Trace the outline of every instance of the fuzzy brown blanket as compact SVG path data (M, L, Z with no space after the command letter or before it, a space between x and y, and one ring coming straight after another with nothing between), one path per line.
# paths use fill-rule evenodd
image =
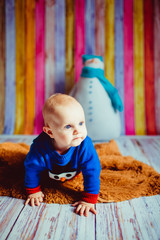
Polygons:
M160 174L156 172L153 168L137 160L130 156L122 156L115 141L113 139L108 143L95 144L95 147L99 156L102 168L101 175L100 174L101 186L98 202L102 203L107 202L115 202L127 200L140 197L141 196L148 196L160 194ZM24 199L26 198L23 185L24 177L24 168L23 163L27 153L28 153L30 147L24 143L14 143L9 142L0 144L0 196L7 196ZM70 181L63 183L56 182L52 180L45 174L43 174L41 183L43 191L45 195L44 202L64 204L72 203L80 199L81 191L83 191L83 178L82 174Z

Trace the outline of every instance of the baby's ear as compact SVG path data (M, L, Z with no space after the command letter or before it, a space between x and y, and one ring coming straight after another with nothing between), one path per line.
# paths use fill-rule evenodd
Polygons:
M47 134L52 138L53 138L53 133L51 129L49 128L51 127L48 127L44 126L43 129L43 131Z

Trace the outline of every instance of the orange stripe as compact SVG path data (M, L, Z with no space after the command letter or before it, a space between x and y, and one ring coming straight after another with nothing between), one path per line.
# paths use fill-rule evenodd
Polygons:
M34 125L34 110L35 98L34 94L35 90L35 3L34 1L26 0L26 78L25 91L26 99L25 109L26 113L25 118L25 129L24 133L27 134L31 134L33 133Z
M15 130L15 134L23 134L24 132L24 127L25 107L24 99L25 93L25 1L23 0L15 0L15 12L16 18L15 16L16 24L16 111Z

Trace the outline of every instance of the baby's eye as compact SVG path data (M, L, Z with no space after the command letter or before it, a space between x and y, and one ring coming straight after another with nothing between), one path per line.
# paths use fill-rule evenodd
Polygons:
M66 125L65 127L66 129L70 129L71 127L71 125Z
M84 123L85 122L80 122L79 124L81 127Z

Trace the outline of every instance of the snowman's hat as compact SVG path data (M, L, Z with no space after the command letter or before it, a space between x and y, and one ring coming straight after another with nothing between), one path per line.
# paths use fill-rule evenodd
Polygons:
M85 54L87 55L82 55L83 64L88 60L90 59L97 58L101 61L103 62L103 57L101 56L91 55Z

